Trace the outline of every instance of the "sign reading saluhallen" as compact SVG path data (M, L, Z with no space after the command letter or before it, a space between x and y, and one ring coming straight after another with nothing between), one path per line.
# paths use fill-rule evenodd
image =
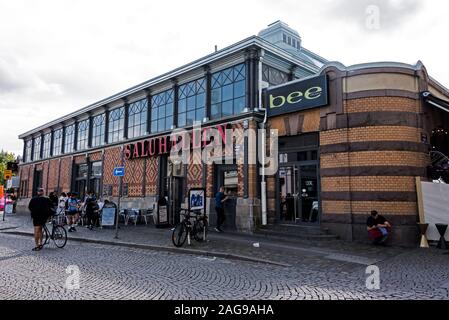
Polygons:
M323 75L317 77L309 78L302 81L297 81L289 83L282 86L277 86L271 89L267 87L265 95L267 110L267 116L271 117L280 115L323 106L328 105L328 99L327 76Z

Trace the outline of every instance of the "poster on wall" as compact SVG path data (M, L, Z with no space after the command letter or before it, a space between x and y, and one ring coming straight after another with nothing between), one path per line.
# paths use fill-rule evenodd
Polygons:
M204 213L205 205L205 199L206 201L205 194L205 189L199 188L189 189L189 209L192 210L200 210Z

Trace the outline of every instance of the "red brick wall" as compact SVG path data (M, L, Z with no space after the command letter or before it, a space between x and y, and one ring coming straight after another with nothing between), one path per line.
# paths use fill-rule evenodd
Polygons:
M144 174L144 165L145 159L141 158L139 159L129 160L125 160L125 175L123 179L124 183L128 184L128 197L142 197L142 189Z
M61 161L59 173L60 177L59 176L60 181L59 183L61 190L61 192L65 192L66 193L71 191L71 187L72 167L72 157L66 157L61 159Z
M113 176L113 172L114 168L121 165L121 156L120 147L110 148L105 150L103 178L103 185L113 185L113 196L118 197L118 178Z
M91 162L94 161L101 161L102 159L102 152L97 152L93 153L90 153L89 156Z
M48 189L47 192L52 192L56 189L58 188L59 165L59 159L50 160L49 165Z
M153 157L151 158L147 158L146 169L146 184L145 188L147 197L148 196L155 196L157 193L157 186L159 158L157 157Z

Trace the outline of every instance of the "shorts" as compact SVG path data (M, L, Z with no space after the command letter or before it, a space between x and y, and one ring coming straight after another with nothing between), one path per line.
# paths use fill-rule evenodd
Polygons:
M66 213L67 216L72 216L78 214L78 212L74 212L68 211Z
M33 219L33 226L36 227L40 227L38 226L42 227L44 225L45 225L47 219L37 218L38 219Z

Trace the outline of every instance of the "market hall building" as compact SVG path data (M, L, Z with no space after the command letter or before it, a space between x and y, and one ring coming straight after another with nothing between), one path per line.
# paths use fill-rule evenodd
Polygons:
M171 208L170 222L175 224L177 210L185 200L190 188L206 189L207 209L211 223L215 223L214 196L220 186L233 196L226 203L226 228L247 232L258 230L262 223L262 202L266 201L268 226L290 226L289 232L304 232L305 228L325 229L345 240L366 240L366 218L374 208L394 224L393 243L398 244L414 244L417 240L418 210L415 177L427 179L432 160L429 153L432 149L447 152L449 91L429 76L421 62L413 66L399 63L374 63L346 67L339 63L330 62L303 47L299 33L278 20L260 33L221 50L20 135L24 142L23 158L20 167L20 204L24 208L39 186L48 192L76 192L82 197L89 189L116 202L119 195L119 180L113 176L113 168L123 165L125 169L121 201L123 207L144 209L152 207L160 198L168 197ZM267 196L262 196L260 165L234 161L214 164L194 163L173 166L169 158L170 137L173 130L181 128L190 133L198 122L204 128L252 130L263 127L278 130L279 167L275 175L266 176ZM289 108L289 103L305 100L306 90L299 93L295 86L303 87L309 85L308 99L320 96L321 103ZM247 137L234 141L233 149L242 152L245 160L250 157ZM265 125L262 105L269 110ZM290 95L269 94L288 90ZM317 89L316 80L324 84Z

